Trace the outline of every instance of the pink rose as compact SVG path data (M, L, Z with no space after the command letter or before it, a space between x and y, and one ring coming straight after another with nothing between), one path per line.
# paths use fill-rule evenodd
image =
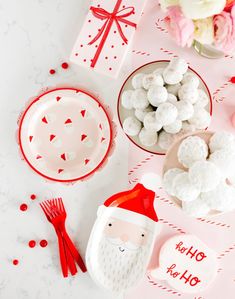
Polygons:
M231 12L228 12L224 11L214 17L213 21L215 33L215 42L216 47L226 53L230 53L234 51L235 49L235 5L231 8Z
M172 6L168 8L168 14L165 19L165 22L169 33L175 40L178 45L182 47L186 46L191 46L193 41L194 25L193 21L185 17L182 12L179 6Z

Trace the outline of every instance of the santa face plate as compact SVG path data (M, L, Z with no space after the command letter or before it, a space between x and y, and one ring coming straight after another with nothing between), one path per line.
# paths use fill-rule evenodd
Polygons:
M62 182L73 182L84 178L95 172L103 163L107 157L111 146L112 138L112 133L111 124L106 112L98 100L84 91L73 88L62 88L49 91L39 96L28 106L20 120L19 131L19 140L20 148L24 158L31 168L39 174L47 179Z
M142 279L146 272L153 248L156 235L156 224L153 223L149 225L149 221L146 217L141 224L135 224L127 220L121 219L117 217L117 210L122 210L124 209L106 208L102 206L98 212L98 216L89 239L86 255L86 263L89 273L94 281L100 286L112 292L121 293L134 286Z

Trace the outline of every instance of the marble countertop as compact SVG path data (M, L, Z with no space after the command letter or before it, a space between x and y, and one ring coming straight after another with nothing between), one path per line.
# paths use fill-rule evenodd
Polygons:
M0 259L0 299L42 299L55 298L59 299L74 298L88 299L95 298L100 299L110 298L110 294L104 292L96 286L87 274L80 273L73 278L63 279L59 264L57 240L52 227L46 220L39 207L39 201L48 198L62 196L68 213L67 227L70 234L84 256L89 235L96 216L97 207L109 196L123 188L127 187L127 174L128 166L127 162L128 148L127 139L118 127L115 151L105 168L87 181L70 186L47 182L31 171L25 162L21 160L16 140L17 120L20 113L29 99L39 93L43 88L63 85L78 86L90 91L97 96L106 104L113 108L114 119L117 123L115 110L117 95L124 77L129 70L127 63L119 80L113 80L78 67L70 65L69 69L65 71L60 67L61 63L68 60L69 55L89 6L89 1L81 0L36 0L32 1L24 0L0 0L0 36L1 46L0 51L1 61L0 68L1 80L0 85L2 90L0 116L0 132L1 136L0 159L0 238L1 242ZM49 243L46 248L42 248L38 245L32 249L28 247L28 242L32 239L38 242L42 239L47 239ZM20 212L19 207L22 202L27 203L29 208L27 212ZM19 259L19 265L15 266L11 263L13 259ZM48 73L51 68L56 69L54 77ZM32 193L37 195L36 201L29 200Z

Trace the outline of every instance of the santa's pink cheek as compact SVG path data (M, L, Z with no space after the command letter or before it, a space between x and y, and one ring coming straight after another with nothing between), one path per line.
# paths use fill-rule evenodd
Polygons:
M147 238L146 236L144 237L140 236L142 237L133 237L129 240L132 242L136 245L140 246L144 246L147 242Z
M147 241L147 237L143 239L142 239L141 243L142 245L146 245Z
M136 228L136 230L132 232L131 237L131 241L135 244L140 246L144 245L143 246L148 242L149 237L149 233L147 231L139 230L141 229L137 230Z

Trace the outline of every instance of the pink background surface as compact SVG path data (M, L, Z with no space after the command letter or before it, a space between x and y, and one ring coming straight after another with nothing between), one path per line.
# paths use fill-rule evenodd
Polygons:
M129 160L129 182L131 186L138 182L143 174L149 172L157 173L159 177L156 205L156 210L161 223L163 223L163 229L161 234L156 241L156 245L152 256L151 267L157 266L158 253L161 246L168 238L177 234L191 233L196 235L210 247L216 251L219 264L218 274L216 279L212 285L203 293L192 295L183 294L172 289L168 284L163 281L152 281L147 278L136 288L125 297L129 299L145 298L150 299L159 298L206 299L231 299L235 297L235 227L234 219L235 217L235 212L231 212L223 215L205 219L197 219L191 218L186 215L179 209L172 204L168 197L162 189L161 182L161 173L164 160L164 156L155 156L141 150L134 145L130 143ZM226 130L235 133L235 129L231 126L230 119L231 114L235 111L235 86L228 82L231 77L235 75L235 60L231 55L219 60L212 60L201 57L192 49L182 49L176 46L167 33L162 19L164 16L160 9L156 0L150 0L147 5L140 23L138 27L132 47L133 61L133 67L136 68L147 62L162 59L170 59L174 56L184 57L189 63L202 77L208 85L213 98L213 113L212 122L209 128L211 130Z

